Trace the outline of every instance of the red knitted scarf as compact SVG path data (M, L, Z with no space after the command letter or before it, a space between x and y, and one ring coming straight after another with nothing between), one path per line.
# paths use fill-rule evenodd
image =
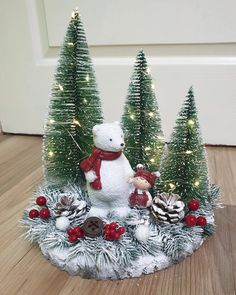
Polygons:
M85 172L89 172L90 170L94 170L96 174L97 178L94 182L90 183L91 187L96 190L101 190L102 186L100 176L101 161L104 160L112 161L120 157L122 153L121 151L117 152L111 152L102 150L98 148L94 147L91 155L80 163L80 168Z

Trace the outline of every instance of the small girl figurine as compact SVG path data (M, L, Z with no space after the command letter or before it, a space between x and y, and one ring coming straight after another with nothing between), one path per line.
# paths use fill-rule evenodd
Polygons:
M154 186L156 178L160 177L160 173L158 171L153 173L146 170L145 170L143 165L138 163L137 167L137 171L134 175L134 176L129 182L133 184L133 191L130 196L129 199L129 205L132 207L144 208L148 207L152 205L152 197L148 190L152 187Z

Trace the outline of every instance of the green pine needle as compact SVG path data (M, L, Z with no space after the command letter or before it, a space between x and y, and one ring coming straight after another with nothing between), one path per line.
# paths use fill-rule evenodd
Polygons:
M177 119L171 138L170 142L164 154L161 165L161 189L164 191L171 191L180 195L185 202L193 198L197 199L204 203L209 191L209 183L207 163L205 149L202 141L194 97L193 89L191 87Z
M74 182L84 184L84 175L79 166L80 162L90 154L93 145L92 130L93 126L103 121L100 99L98 94L94 72L82 23L77 10L75 10L71 18L60 54L60 57L52 87L49 110L45 125L45 130L43 151L44 155L45 179L55 183L61 183Z
M122 124L124 129L126 146L125 153L133 169L140 163L144 165L147 170L155 171L159 168L161 156L163 151L164 143L163 133L162 131L160 114L154 90L154 86L143 50L140 50L137 56L132 76L130 82L126 101L122 118Z

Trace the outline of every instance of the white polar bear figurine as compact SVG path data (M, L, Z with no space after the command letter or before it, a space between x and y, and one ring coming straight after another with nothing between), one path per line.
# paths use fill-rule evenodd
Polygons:
M105 217L109 211L115 211L120 216L124 217L129 213L130 209L128 203L130 188L128 180L134 173L126 157L122 152L125 146L124 139L124 135L119 122L112 123L105 123L93 126L94 145L95 145L92 153L89 158L86 159L80 163L80 167L84 171L87 182L87 187L88 193L92 206L89 213L89 216L94 216Z

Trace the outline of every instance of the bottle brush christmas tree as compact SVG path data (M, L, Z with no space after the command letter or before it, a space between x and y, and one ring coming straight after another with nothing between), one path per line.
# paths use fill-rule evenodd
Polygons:
M187 201L193 198L203 200L207 195L209 191L209 184L207 163L204 146L202 141L194 97L192 86L189 90L181 110L172 134L170 142L164 154L161 169L161 184L164 191L171 191L180 195L183 200Z
M79 166L80 161L89 154L93 145L92 133L91 131L93 126L103 121L101 106L96 84L92 63L90 58L84 30L78 11L76 9L72 14L62 48L59 61L54 80L51 95L49 110L45 128L44 145L43 151L44 155L45 178L49 181L64 183L69 181L82 183L84 178Z
M125 134L125 138L126 146L125 153L130 162L132 168L135 169L137 164L142 163L145 167L145 168L151 171L155 171L159 168L161 156L163 151L164 143L160 114L154 90L154 85L150 73L146 58L143 50L140 50L137 56L130 84L122 118L122 123Z

